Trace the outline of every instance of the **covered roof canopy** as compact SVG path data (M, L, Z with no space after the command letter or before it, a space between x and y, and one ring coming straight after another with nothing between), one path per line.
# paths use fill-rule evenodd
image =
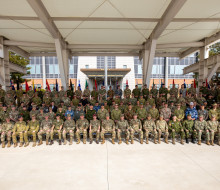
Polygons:
M136 1L132 0L43 0L0 0L0 35L5 37L4 44L26 57L36 55L56 55L56 43L55 39L59 39L60 43L71 52L71 55L103 55L138 56L145 47L150 36L154 35L157 39L157 43L155 56L184 57L196 51L200 47L212 43L220 38L219 28L220 26L220 0L214 0L140 0Z

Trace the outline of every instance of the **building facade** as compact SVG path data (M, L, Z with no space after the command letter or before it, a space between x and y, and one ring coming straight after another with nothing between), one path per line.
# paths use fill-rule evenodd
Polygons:
M92 57L85 56L87 57L72 57L69 63L69 77L72 82L74 89L80 84L82 90L84 90L86 82L86 80L88 84L91 91L95 83L95 79L99 87L104 84L105 75L104 72L105 63L107 63L108 86L112 85L113 89L119 84L123 90L128 82L130 88L133 89L137 83L140 88L142 85L142 79L143 73L142 61L140 61L138 57L118 57L112 56L106 57L102 56ZM153 82L158 88L162 85L160 84L164 82L169 89L172 85L174 80L176 87L180 88L181 84L183 84L185 79L186 84L190 86L193 80L193 74L191 73L183 76L183 68L194 63L195 63L195 56L194 55L181 60L178 58L169 57L171 58L156 57L154 60L150 84L151 89ZM58 61L56 57L31 57L29 66L30 68L30 75L25 76L26 79L31 79L29 82L30 86L34 82L35 86L38 87L46 88L46 78L52 90L57 80L60 88L61 84Z

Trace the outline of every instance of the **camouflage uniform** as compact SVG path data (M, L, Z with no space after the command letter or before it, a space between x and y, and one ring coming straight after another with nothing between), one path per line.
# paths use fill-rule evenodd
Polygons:
M106 100L105 93L106 95L106 90L104 89L100 89L99 91L100 99L105 100Z
M115 124L113 120L111 119L107 120L105 120L102 122L102 126L101 137L103 140L104 142L104 135L107 133L111 133L112 135L112 141L114 142L116 134L115 131ZM103 145L103 142L102 143Z
M211 119L212 115L216 115L216 120L219 120L219 114L217 109L210 109L208 115L209 115L209 119Z
M136 99L138 99L140 94L140 90L138 88L134 88L136 89L133 89L132 93Z
M155 122L154 121L150 119L149 121L148 119L146 120L145 121L143 125L143 129L145 130L146 142L148 144L149 133L150 133L152 134L154 138L154 142L156 143L156 139L158 134L156 128Z
M76 89L75 94L78 100L79 99L80 100L82 95L82 91L81 90L77 90Z
M93 138L93 133L96 133L96 142L100 141L99 140L100 132L99 126L100 128L100 121L98 120L91 120L90 122L91 130L89 130L89 134L90 142L92 142Z
M105 109L101 110L103 109L99 109L97 113L98 117L98 119L102 121L105 120L106 116L107 113L108 115L108 111Z
M171 112L170 108L162 108L160 112L160 114L162 114L164 119L167 120L169 120L171 116Z
M107 96L111 98L111 100L114 96L114 90L108 90L107 92Z
M131 144L133 144L134 134L137 133L139 134L139 137L142 144L143 144L143 134L141 121L138 119L132 119L130 123L130 127L131 139Z
M12 121L17 122L19 113L16 109L15 111L11 111L9 112L9 116Z
M129 126L128 122L125 120L119 120L116 125L117 134L119 142L120 145L121 143L121 136L123 132L126 136L126 142L128 145L129 136L130 138Z
M174 115L178 118L176 119L183 120L185 116L184 110L180 108L181 109L175 109L174 111Z
M8 147L10 147L10 143L12 134L12 132L14 125L12 122L6 123L8 122L4 122L1 127L0 130L1 136L1 140L2 144L4 143L5 145L5 138L7 135Z
M133 109L126 109L124 115L126 120L130 123L130 122L133 118L134 114L135 113Z
M42 103L42 101L40 97L34 97L32 100L32 101L35 105L40 106Z
M138 116L138 120L139 118L142 122L143 125L143 121L146 119L147 113L146 109L142 108L140 108L136 110L138 111L136 112Z
M64 144L66 144L66 136L68 132L70 136L70 144L71 146L74 137L74 133L75 127L76 126L75 121L71 119L72 120L67 120L64 122L63 129L63 134ZM71 118L71 115L70 116Z
M217 121L207 121L207 129L209 130L210 134L210 139L212 143L213 146L215 144L213 143L215 135L217 134L218 138L218 143L220 146L220 129L219 122Z
M169 135L167 122L164 120L157 120L156 122L156 126L158 133L158 142L160 143L161 134L164 133L164 137L167 144L168 142L168 137Z
M194 95L196 94L196 88L195 88L191 86L188 90L188 93L192 93L190 94Z
M143 88L142 90L143 98L147 101L149 94L149 89L147 88Z
M207 123L204 119L203 121L196 120L195 123L195 128L197 131L198 136L198 140L200 143L201 145L201 139L202 133L205 133L206 137L206 141L209 141L210 139L210 135L208 130L207 132L208 128Z
M61 124L63 126L64 123L62 119L61 119L58 121L57 119L53 121L53 125L54 129L53 130L52 129L50 133L51 135L51 140L53 141L54 134L58 134L60 142L61 140L61 132L60 128Z
M94 90L91 92L91 97L93 97L96 101L98 98L98 91Z
M158 90L156 88L152 88L150 91L150 92L152 95L154 99L156 99L158 94Z
M178 95L178 89L176 88L171 88L170 91L170 95L175 95L176 99Z
M60 99L59 97L54 97L53 96L52 101L54 101L54 103L57 107L59 105L61 100Z
M70 102L70 98L65 96L61 98L61 101L63 101L65 106L69 106L71 101Z
M3 102L4 102L4 98L6 94L5 90L1 89L0 90L0 101Z
M87 98L91 97L90 96L90 90L89 89L85 89L83 93L83 95Z
M208 118L208 111L204 109L205 110L200 109L202 110L198 110L198 115L203 115L204 120L207 120Z
M35 121L31 120L33 121L29 121L26 128L24 135L25 146L29 145L28 144L28 136L32 135L33 137L33 142L34 142L33 146L37 145L36 144L36 137L39 130L39 123L36 119Z
M24 133L26 129L26 124L23 120L22 122L18 121L19 122L16 122L14 127L13 130L12 139L13 137L13 142L15 145L16 147L17 145L17 136L21 137L20 138L20 146L22 146L24 141L23 142Z
M89 126L89 124L88 120L84 118L82 121L82 119L78 119L76 122L76 132L77 144L81 143L80 142L80 133L83 133L83 141L84 145L86 143L87 135L87 130Z
M40 131L38 133L38 137L41 142L42 140L42 135L45 134L46 134L46 137L47 145L50 137L50 135L51 129L53 125L53 121L48 119L49 120L43 120L40 125Z
M65 97L63 96L67 93L63 90L60 90L59 92L59 96L60 98Z
M177 121L175 121L171 120L173 121L169 121L169 129L172 139L174 145L175 143L175 138L176 134L179 134L181 138L181 144L183 144L183 140L185 136L185 135L181 122Z
M120 120L121 112L121 110L117 109L118 110L114 109L113 109L111 113L111 118L113 121L117 121Z
M53 121L55 117L55 113L54 112L51 112L47 113L49 117L49 119Z
M197 134L195 130L194 132L194 121L192 120L187 120L189 119L185 120L184 120L183 124L183 128L185 132L186 139L187 139L190 137L190 133L192 136L192 140L195 139Z
M131 91L128 87L128 89L125 89L124 92L124 97L130 97L131 93Z
M151 108L149 111L149 113L151 116L153 120L157 120L159 117L159 112L157 108Z

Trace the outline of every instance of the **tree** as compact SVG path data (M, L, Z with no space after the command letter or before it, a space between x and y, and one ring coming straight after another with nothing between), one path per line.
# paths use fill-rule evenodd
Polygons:
M9 52L9 61L14 64L16 64L23 67L27 70L27 74L31 74L30 73L29 69L31 68L26 66L29 64L29 60L12 52ZM23 75L24 76L26 75L16 72L14 72L10 74L10 77L13 82L17 84L20 84L25 82L25 79L23 79Z
M220 42L216 43L215 44L210 46L209 48L210 52L209 50L209 56L213 56L216 55L220 53Z

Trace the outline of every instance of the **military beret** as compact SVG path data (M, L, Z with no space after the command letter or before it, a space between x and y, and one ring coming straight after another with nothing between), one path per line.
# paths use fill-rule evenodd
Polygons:
M95 114L93 114L93 117L97 117L97 115Z
M57 114L56 117L60 117L60 114Z
M203 102L200 106L204 106Z
M71 117L71 114L67 114L67 117Z
M7 107L7 105L5 104L3 104L3 107Z
M101 103L101 106L104 106L104 103Z
M80 116L84 116L84 113L80 113Z
M81 104L78 104L78 107L81 107Z
M23 116L21 115L19 115L18 118L23 118Z

